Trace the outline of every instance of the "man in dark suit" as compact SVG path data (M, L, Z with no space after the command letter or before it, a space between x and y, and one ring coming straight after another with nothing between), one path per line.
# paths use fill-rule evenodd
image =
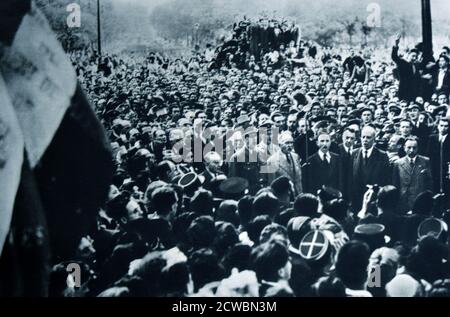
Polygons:
M448 135L449 127L449 118L441 118L438 122L438 134L432 135L429 137L427 155L431 161L431 167L433 179L433 183L435 192L441 192L448 193L450 189L449 186L449 182L445 177L448 172L448 164L450 161L450 140Z
M404 148L407 155L394 163L393 172L393 184L400 192L400 203L399 207L402 214L412 210L413 205L416 198L419 194L427 190L430 190L432 186L432 182L430 162L429 158L423 156L417 155L418 151L418 142L416 137L409 137L405 143Z
M294 150L299 156L302 162L306 162L307 158L317 152L317 146L315 142L310 139L315 134L310 130L309 130L307 126L308 122L305 118L301 118L298 122L297 132L294 136Z
M399 47L398 45L400 41L400 34L396 39L395 43L392 49L392 60L396 63L397 67L397 72L399 79L399 83L398 98L409 101L413 101L417 96L420 92L421 86L421 76L419 68L420 65L417 63L418 55L418 51L415 49L410 50L408 56L408 60L399 57L398 54Z
M341 166L340 165L341 173L341 191L345 199L348 200L350 199L350 194L351 190L350 186L351 182L351 175L347 171L352 171L352 152L354 149L356 137L356 134L354 130L346 128L342 135L342 139L343 143L339 145L339 150L338 155L339 153Z
M323 132L318 135L317 144L319 149L317 153L309 157L304 168L305 174L306 175L304 184L305 192L316 194L319 189L324 185L340 190L341 189L340 168L340 164L339 155L330 152L331 138L329 134L325 132Z
M258 154L255 148L257 144L257 129L252 127L244 131L245 146L238 150L236 152L231 158L229 164L228 177L241 177L246 179L249 183L249 194L254 195L262 186L262 181L260 173L261 165Z
M205 170L200 174L204 179L202 186L206 189L212 191L212 187L213 181L220 178L224 179L227 177L223 173L221 169L223 162L220 156L217 152L209 152L204 155L205 166Z
M375 140L376 130L370 126L365 126L361 132L361 141L362 147L352 152L352 182L351 186L352 190L352 203L354 210L359 210L361 206L363 196L366 190L367 185L379 185L380 187L391 183L391 174L389 160L385 152L380 150L375 147Z
M444 55L439 57L438 64L433 68L431 73L432 77L432 84L435 93L444 93L448 97L450 93L450 75L449 68L450 60L448 56Z

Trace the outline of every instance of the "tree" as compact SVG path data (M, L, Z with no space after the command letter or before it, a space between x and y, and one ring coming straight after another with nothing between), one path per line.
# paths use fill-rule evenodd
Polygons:
M364 37L364 46L367 46L368 42L368 37L373 30L373 28L368 26L367 25L363 23L361 27L361 31Z
M353 44L352 38L356 33L357 30L356 27L359 21L357 17L353 20L347 20L341 21L341 23L344 27L347 34L349 38L349 43L351 47Z

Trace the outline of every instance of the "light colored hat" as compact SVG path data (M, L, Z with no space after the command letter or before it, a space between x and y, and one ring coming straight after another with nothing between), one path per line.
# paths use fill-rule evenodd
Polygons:
M291 133L288 131L284 131L279 135L278 140L279 144L284 144L288 142L293 142L294 140Z

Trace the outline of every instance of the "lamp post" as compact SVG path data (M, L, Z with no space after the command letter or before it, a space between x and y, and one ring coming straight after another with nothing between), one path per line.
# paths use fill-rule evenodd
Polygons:
M100 57L102 55L101 50L101 28L100 11L100 0L97 0L97 38L98 52Z
M431 13L430 0L421 0L422 14L422 33L423 53L424 61L430 61L433 55L432 48L432 24Z

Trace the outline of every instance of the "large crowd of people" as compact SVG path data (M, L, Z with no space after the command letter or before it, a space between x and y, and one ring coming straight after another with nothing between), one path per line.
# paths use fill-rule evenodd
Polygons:
M258 21L246 20L235 26L231 39L214 48L210 44L203 52L194 52L191 57L175 59L156 53L140 56L105 55L99 58L94 52L78 51L71 54L78 77L109 137L116 169L110 189L109 199L98 213L97 227L87 236L81 237L78 253L73 260L83 267L81 289L69 283L65 263L55 263L50 278L50 296L355 296L359 297L402 296L450 296L448 230L450 141L448 137L450 80L448 47L436 52L436 60L423 61L421 47L399 50L400 38L396 39L391 52L370 48L350 50L339 48L322 48L317 44L299 39L298 29L286 23L262 19Z

